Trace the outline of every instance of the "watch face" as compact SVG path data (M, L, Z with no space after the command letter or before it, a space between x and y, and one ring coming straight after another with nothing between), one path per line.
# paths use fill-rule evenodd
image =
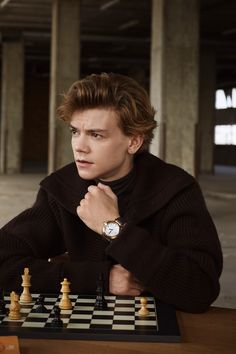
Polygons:
M104 231L107 236L112 238L113 237L117 236L119 234L120 228L118 224L114 222L108 222L106 226Z

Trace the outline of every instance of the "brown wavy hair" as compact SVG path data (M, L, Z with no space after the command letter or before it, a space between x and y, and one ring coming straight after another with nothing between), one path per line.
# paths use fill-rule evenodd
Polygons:
M60 119L69 122L74 111L82 111L94 108L113 109L119 117L119 126L125 135L130 136L141 135L145 139L139 151L147 150L153 137L153 132L157 124L154 118L155 114L155 110L151 105L148 95L145 89L138 84L134 79L123 75L112 73L104 73L100 74L92 74L78 81L74 82L67 93L63 95L63 103L58 107L57 112Z

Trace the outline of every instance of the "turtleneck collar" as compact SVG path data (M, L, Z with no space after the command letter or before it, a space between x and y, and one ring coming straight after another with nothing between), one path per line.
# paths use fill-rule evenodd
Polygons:
M112 190L117 196L118 197L131 191L132 191L133 188L136 175L136 169L134 166L131 171L125 176L117 180L111 181L104 181L97 179L95 181L97 185L100 182L110 187Z

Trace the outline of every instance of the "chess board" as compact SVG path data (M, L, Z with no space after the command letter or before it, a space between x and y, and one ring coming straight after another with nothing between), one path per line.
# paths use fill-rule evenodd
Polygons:
M94 305L97 296L69 295L73 306L72 310L61 310L62 327L53 327L52 324L54 306L58 305L62 295L45 294L45 305L48 311L47 313L37 313L35 309L38 305L35 302L40 294L31 294L33 299L32 303L28 304L21 304L21 310L22 318L19 320L10 320L8 316L0 316L0 335L16 335L23 338L79 339L100 340L127 341L164 342L180 342L180 334L176 317L175 312L173 308L151 297L147 297L148 302L147 307L150 314L146 317L141 317L137 314L140 307L140 297L122 296L105 296L108 304L107 310L95 310ZM10 300L10 296L5 296L6 307L9 308Z

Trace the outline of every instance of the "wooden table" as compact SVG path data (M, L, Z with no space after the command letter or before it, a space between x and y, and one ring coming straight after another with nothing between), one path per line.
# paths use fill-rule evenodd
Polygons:
M29 339L20 339L20 350L21 354L103 354L148 354L215 354L227 354L236 353L236 310L230 309L216 308L212 307L209 311L203 314L191 314L180 312L177 313L178 320L182 336L181 343L150 343L116 342L90 341L61 340Z

